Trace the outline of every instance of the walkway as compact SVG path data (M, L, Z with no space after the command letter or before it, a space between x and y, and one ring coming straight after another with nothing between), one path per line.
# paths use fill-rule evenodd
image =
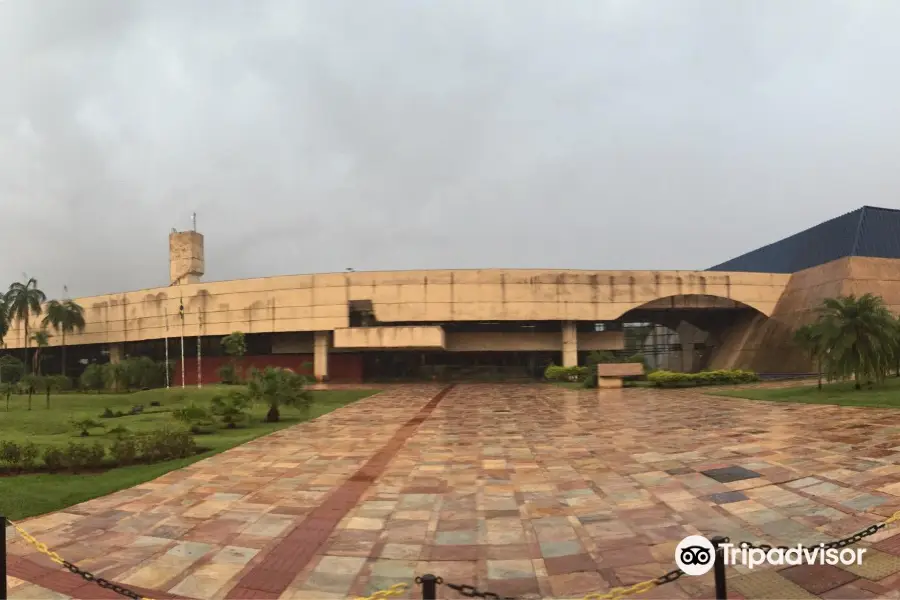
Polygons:
M121 583L190 598L339 598L370 593L427 572L501 594L571 597L652 578L673 568L674 546L688 534L714 534L775 544L824 541L856 531L900 509L900 411L767 403L710 397L695 392L635 390L578 391L546 386L462 385L442 397L439 385L396 387L325 416L234 449L152 482L24 523L29 530L71 562ZM873 535L864 565L847 570L826 566L744 572L730 567L729 582L738 598L900 598L900 538L899 528ZM87 589L16 540L10 550L25 561L14 561L9 574L79 598ZM642 598L709 597L713 580L709 576L683 578ZM12 597L38 597L27 583L12 590Z

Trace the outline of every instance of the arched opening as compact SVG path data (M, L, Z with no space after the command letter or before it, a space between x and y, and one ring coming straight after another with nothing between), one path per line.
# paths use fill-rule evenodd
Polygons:
M686 372L710 369L753 368L758 347L758 336L754 335L768 319L762 312L744 303L726 298L702 294L686 294L659 298L631 309L621 315L618 320L626 332L626 344L633 346L627 350L642 352L652 367Z

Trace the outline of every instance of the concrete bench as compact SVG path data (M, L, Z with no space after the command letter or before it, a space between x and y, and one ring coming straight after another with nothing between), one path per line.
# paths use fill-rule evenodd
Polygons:
M623 385L623 378L631 376L640 376L644 374L644 366L640 363L602 363L597 365L597 380L598 388L621 388Z

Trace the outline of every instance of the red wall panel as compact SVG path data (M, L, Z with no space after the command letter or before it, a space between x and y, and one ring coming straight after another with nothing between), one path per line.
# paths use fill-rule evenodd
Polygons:
M276 355L244 356L239 361L239 365L245 372L252 367L263 369L268 366L287 368L301 374L312 376L313 354L297 355L280 354ZM329 355L329 379L332 381L357 383L362 381L363 371L362 355L341 353ZM201 362L202 383L219 383L218 369L231 361L231 357L202 357ZM185 358L185 385L197 385L197 358ZM173 385L181 385L182 368L181 361L176 361L173 376Z

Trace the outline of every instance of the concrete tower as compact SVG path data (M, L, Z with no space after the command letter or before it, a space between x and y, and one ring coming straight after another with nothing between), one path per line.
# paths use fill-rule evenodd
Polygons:
M181 285L199 282L200 278L204 273L205 269L204 250L204 236L195 230L180 232L174 230L169 234L170 258L170 285Z

